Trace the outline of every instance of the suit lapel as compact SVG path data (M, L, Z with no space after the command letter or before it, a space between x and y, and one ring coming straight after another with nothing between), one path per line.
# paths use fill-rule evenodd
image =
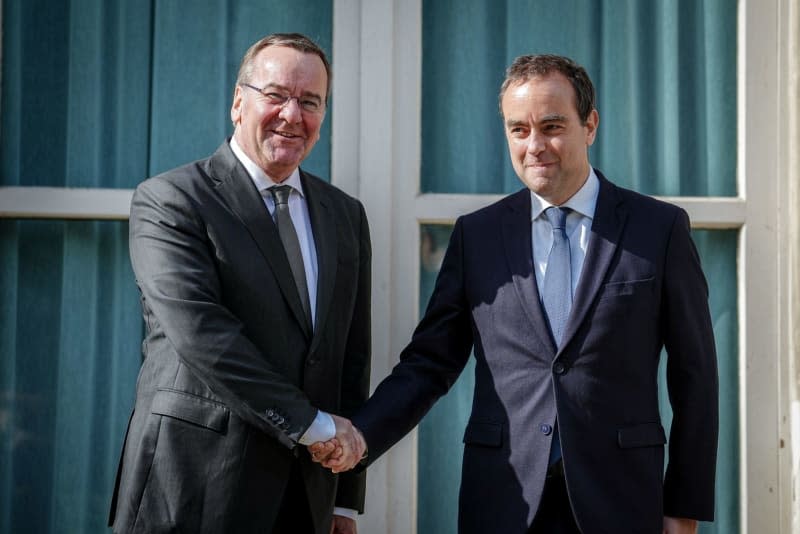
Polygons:
M627 213L615 186L605 179L599 171L595 170L601 183L586 254L569 319L566 326L562 348L566 346L577 331L584 319L600 288L616 252L627 217Z
M329 314L338 266L338 243L337 224L328 199L322 187L301 170L301 178L306 196L317 255L318 271L318 277L316 305L316 323L309 353L313 352L319 343L324 326Z
M534 271L532 250L531 213L530 193L526 188L509 198L510 209L504 214L503 227L503 236L504 246L514 285L522 305L536 335L540 338L541 346L550 348L551 352L555 354L555 347L548 329L546 319L541 305Z
M209 160L209 174L217 182L216 189L235 215L239 218L250 233L275 276L282 294L306 335L310 338L311 332L303 311L298 292L278 233L261 196L249 175L233 154L226 141Z

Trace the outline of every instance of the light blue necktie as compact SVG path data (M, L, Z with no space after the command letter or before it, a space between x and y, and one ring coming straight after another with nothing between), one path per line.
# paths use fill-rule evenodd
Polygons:
M550 207L546 209L544 213L553 228L553 243L549 253L543 286L542 301L556 346L560 348L564 331L569 315L572 303L570 250L568 238L566 232L566 218L571 209L567 208ZM560 441L557 421L554 430L550 453L549 466L560 460L561 455Z

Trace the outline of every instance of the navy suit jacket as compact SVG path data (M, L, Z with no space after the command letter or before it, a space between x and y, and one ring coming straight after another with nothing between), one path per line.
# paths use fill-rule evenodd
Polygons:
M457 220L428 308L396 367L352 420L364 432L372 461L415 426L436 400L448 390L464 367L473 348L476 359L474 401L464 436L464 454L459 506L460 533L524 533L531 524L541 499L554 423L558 420L568 491L577 521L584 533L660 533L664 515L710 520L713 516L718 420L718 384L715 349L707 299L707 286L690 233L688 215L680 208L615 186L599 173L600 188L589 244L560 351L553 342L540 301L532 261L530 192L526 189ZM662 347L666 347L668 388L674 414L669 441L669 465L664 473L664 445L667 441L659 413L657 374Z

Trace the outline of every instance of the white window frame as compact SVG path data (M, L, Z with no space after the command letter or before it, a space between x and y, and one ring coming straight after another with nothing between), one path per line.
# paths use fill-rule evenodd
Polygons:
M795 325L800 315L800 208L800 155L800 9L793 0L738 0L738 106L737 175L739 196L734 198L664 198L688 210L695 228L739 229L738 268L740 383L740 506L742 533L800 532L800 518L792 506L800 460L800 402L796 378L800 333ZM373 243L373 387L391 370L418 320L419 254L419 224L453 222L457 216L497 200L500 195L465 195L419 194L421 81L421 0L333 0L333 56L335 60L331 171L333 183L362 199L368 211ZM416 430L369 469L367 511L360 521L362 532L416 533L417 495L417 445ZM127 220L132 190L29 187L0 187L0 218L95 220Z

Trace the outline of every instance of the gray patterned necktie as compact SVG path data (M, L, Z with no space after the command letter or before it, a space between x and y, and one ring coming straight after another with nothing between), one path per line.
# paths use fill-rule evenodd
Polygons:
M288 202L292 187L287 185L278 185L268 189L273 198L275 205L273 217L286 253L304 312L309 325L312 325L310 310L309 296L304 265L298 237L290 215Z

